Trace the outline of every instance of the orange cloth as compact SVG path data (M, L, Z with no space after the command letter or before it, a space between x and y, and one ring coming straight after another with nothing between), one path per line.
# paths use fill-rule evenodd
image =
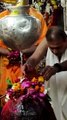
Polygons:
M8 58L2 55L0 57L0 95L3 95L5 92L7 88L7 82L6 81L8 78L13 82L11 83L16 82L14 80L19 77L20 77L22 73L21 74L21 70L20 66L15 65L13 66L9 66L9 68L7 68L7 63L8 65L9 61L10 60L6 59ZM29 14L35 16L37 18L41 21L42 28L41 32L42 30L41 35L40 37L35 44L37 45L41 42L45 35L47 30L46 22L44 20L43 16L33 8L31 7L29 11ZM7 10L4 11L0 13L0 18L1 18L5 16L10 14L11 13ZM8 49L8 47L4 44L2 40L0 40L0 47L2 47Z
M41 34L39 38L36 42L35 45L37 45L44 39L48 28L46 24L46 20L45 22L43 15L35 9L32 7L31 6L29 13L30 15L34 16L40 20L41 24Z
M11 13L7 10L4 11L0 13L0 18L4 17L5 16L10 14Z

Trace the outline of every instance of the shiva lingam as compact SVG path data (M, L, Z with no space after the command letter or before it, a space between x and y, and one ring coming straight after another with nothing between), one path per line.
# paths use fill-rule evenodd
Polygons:
M7 46L13 49L19 50L20 51L29 47L39 38L41 30L41 24L39 20L40 19L35 18L34 16L30 16L28 13L30 7L28 3L28 0L19 0L17 3L17 5L12 7L12 10L9 16L8 14L7 16L0 19L0 38L2 38L2 39Z

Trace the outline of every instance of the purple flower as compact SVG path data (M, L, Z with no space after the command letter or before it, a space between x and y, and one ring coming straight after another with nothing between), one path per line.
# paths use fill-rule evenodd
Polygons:
M23 81L21 84L21 88L29 88L31 86L31 82L29 81Z

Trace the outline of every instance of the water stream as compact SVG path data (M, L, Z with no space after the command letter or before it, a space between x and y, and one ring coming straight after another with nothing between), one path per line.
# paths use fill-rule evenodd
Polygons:
M22 73L22 69L23 61L23 54L20 50L20 60L21 58L20 65L21 71Z

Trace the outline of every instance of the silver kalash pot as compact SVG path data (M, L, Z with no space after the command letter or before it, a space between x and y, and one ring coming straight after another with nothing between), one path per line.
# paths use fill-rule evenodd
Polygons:
M2 38L2 39L6 45L9 45L7 46L13 49L17 49L20 50L20 51L29 47L39 38L41 30L41 24L39 20L40 19L35 18L34 16L30 16L28 13L29 9L30 6L28 4L22 5L23 4L23 0L19 0L21 1L16 6L12 8L12 10L11 14L7 16L2 18L1 20L0 18L0 38ZM25 3L25 0L24 1Z

